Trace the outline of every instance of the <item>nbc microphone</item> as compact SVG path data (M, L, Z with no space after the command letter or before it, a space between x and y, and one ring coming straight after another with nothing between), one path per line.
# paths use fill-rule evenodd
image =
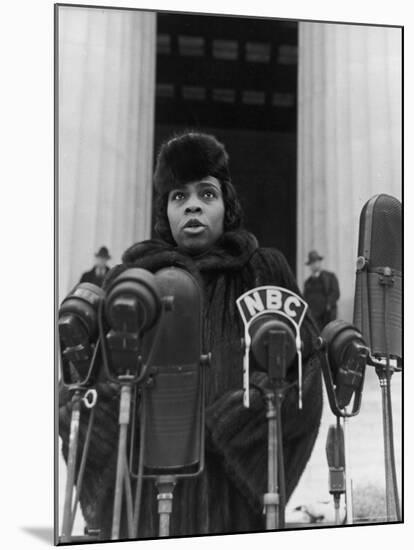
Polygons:
M302 408L302 345L300 333L300 329L308 307L306 302L299 296L286 288L267 285L254 288L241 295L236 301L237 306L244 325L244 334L243 385L244 391L243 400L244 406L249 407L249 357L251 349L261 367L268 371L271 380L280 382L284 379L287 368L295 356L298 355L298 386L299 408Z
M271 392L265 392L266 414L268 421L268 490L264 497L264 502L266 513L266 523L267 529L284 528L285 488L285 477L283 465L283 447L281 413L281 405L284 394L284 390L287 368L292 362L297 353L296 344L296 338L293 330L282 316L278 316L273 313L264 313L253 320L250 327L251 341L251 350L260 367L267 371L271 383L275 389Z
M268 468L267 491L263 497L264 508L266 516L266 529L271 530L285 527L285 483L281 413L281 406L286 388L286 375L287 369L297 354L298 358L298 378L299 408L303 407L301 390L302 382L300 327L306 313L307 303L299 296L286 288L267 285L251 289L239 297L236 302L244 325L244 338L243 381L244 389L243 404L249 408L249 355L251 350L259 366L267 372L270 383L269 388L262 391L264 395L268 425Z
M281 381L285 380L287 367L291 364L297 352L296 347L296 339L293 330L283 318L271 313L267 313L259 316L252 323L250 328L251 340L251 349L259 365L268 372L270 380L275 381Z

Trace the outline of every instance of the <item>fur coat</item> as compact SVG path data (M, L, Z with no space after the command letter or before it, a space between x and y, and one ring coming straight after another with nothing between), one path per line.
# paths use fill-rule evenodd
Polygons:
M266 373L260 371L251 358L250 409L244 409L242 399L242 350L239 342L244 329L234 301L250 288L267 284L281 286L300 294L285 257L278 250L259 248L253 235L243 231L225 233L211 251L196 257L188 256L162 241L145 241L132 246L123 254L123 263L110 270L104 288L123 270L132 266L144 268L154 272L163 267L176 266L189 270L202 282L204 294L204 320L203 341L204 351L212 352L212 363L207 373L206 418L206 450L205 469L199 478L179 481L175 487L171 531L172 536L237 532L263 531L266 525L263 510L263 495L267 489L267 427L264 400L257 386L264 387L268 381ZM283 442L287 500L297 484L309 458L318 432L322 409L322 393L320 367L315 348L317 333L310 318L306 317L302 326L303 356L303 409L298 411L297 370L296 362L289 367L287 377L290 387L285 396L282 407ZM101 529L101 540L110 538L117 451L119 398L116 388L102 380L98 384L98 402L80 502L83 514L89 527ZM139 538L157 537L158 529L156 490L152 480L145 480L143 488L139 533ZM67 461L70 420L70 396L63 386L60 392L60 432L64 457ZM84 440L89 412L82 410L80 433L80 449ZM127 536L125 523L121 535Z

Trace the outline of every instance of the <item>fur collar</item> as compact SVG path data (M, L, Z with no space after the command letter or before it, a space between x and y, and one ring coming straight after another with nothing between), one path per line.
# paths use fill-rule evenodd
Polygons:
M185 268L192 272L197 271L201 272L235 270L242 268L249 260L254 251L258 248L257 239L249 232L242 230L224 233L212 249L197 256L190 256L177 248L161 240L148 240L135 244L126 250L122 258L123 264L128 267L139 265L144 268L143 263L152 266L147 268L153 271L167 264Z

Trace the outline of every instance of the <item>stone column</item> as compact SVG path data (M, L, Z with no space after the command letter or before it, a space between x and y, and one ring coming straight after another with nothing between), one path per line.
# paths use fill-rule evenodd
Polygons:
M325 257L324 267L337 273L341 289L339 316L345 320L352 320L359 217L363 204L376 193L387 193L401 199L402 184L401 175L401 140L402 132L401 101L402 36L401 29L393 28L299 22L298 126L298 202L297 207L298 223L297 272L300 285L308 274L305 264L308 251L315 248Z
M82 272L92 267L94 254L101 245L106 245L112 254L112 265L119 262L123 250L135 241L149 237L151 220L151 181L153 165L153 145L156 43L156 14L151 12L60 6L58 10L58 82L58 132L58 197L59 293L59 301L77 283Z

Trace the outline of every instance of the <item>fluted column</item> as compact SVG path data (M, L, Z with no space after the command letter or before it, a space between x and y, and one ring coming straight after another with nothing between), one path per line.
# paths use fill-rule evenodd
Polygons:
M150 235L151 213L151 180L153 157L153 146L156 32L156 14L148 12L61 6L58 10L58 191L59 296L60 300L79 279L81 273L92 266L94 252L102 245L108 246L113 257L112 263L119 262L122 251L135 241L146 238Z
M309 250L316 248L325 258L325 266L338 274L342 294L339 304L339 316L347 321L352 319L359 216L364 203L376 193L388 193L401 199L401 29L351 25L299 23L298 141L298 240L297 267L298 279L301 284L309 272L304 264Z

